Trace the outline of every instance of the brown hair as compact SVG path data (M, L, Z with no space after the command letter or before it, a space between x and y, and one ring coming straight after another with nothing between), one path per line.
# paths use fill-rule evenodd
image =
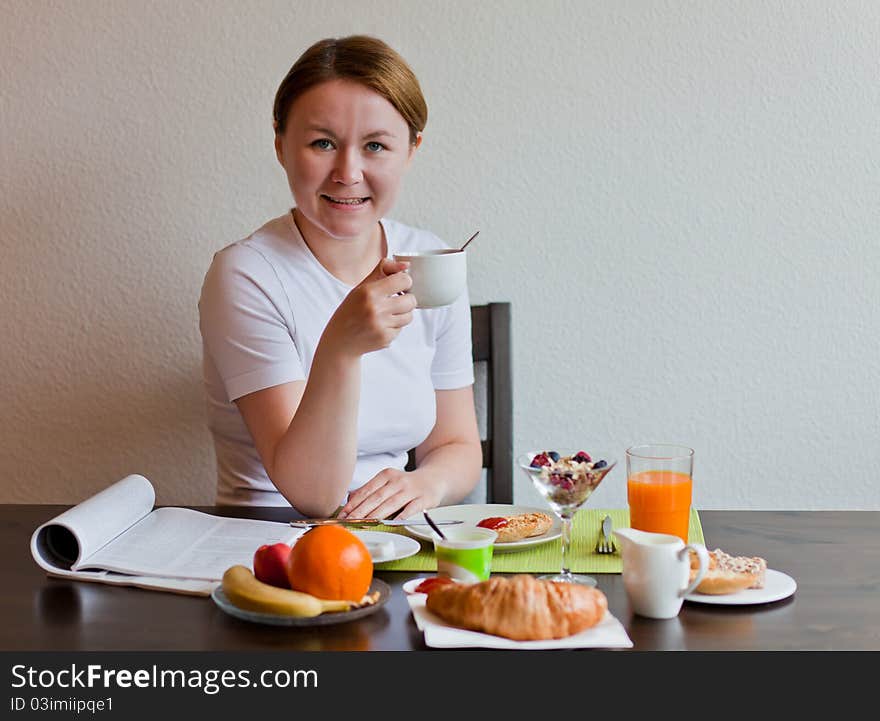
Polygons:
M316 42L302 54L289 71L277 90L273 111L276 134L284 133L291 107L297 98L312 87L322 82L341 79L357 82L371 89L389 101L405 120L410 130L410 142L415 144L418 133L424 129L427 121L427 106L416 76L401 56L383 41L370 36L356 35L343 38L329 38Z

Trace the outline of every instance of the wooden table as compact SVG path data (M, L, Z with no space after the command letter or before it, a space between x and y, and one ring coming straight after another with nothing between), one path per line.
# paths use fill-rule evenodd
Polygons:
M736 554L763 555L771 567L795 577L799 587L794 597L771 604L731 607L686 603L678 617L664 622L632 615L619 574L597 574L599 586L607 595L611 612L623 622L637 650L880 650L880 512L858 511L804 512L700 511L708 548L720 547ZM313 629L283 629L253 625L233 619L216 608L210 599L47 578L31 557L28 540L36 527L64 510L66 506L0 505L0 547L7 572L0 600L0 651L208 650L426 650L421 633L415 628L401 585L408 579L429 574L384 572L377 575L392 586L392 598L377 614L353 622ZM200 507L205 512L285 521L285 509L220 509Z

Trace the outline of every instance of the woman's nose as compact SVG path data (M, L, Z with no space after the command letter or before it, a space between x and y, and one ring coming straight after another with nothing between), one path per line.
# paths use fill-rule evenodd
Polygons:
M363 176L362 167L358 153L353 150L347 150L337 154L337 162L332 175L332 181L347 185L353 185L363 180Z

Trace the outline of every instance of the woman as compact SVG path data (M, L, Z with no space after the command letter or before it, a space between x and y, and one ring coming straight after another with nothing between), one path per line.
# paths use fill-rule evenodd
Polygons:
M421 510L460 501L475 486L481 470L481 450L474 409L469 300L466 293L449 307L416 311L405 263L392 261L392 255L448 246L432 234L385 218L421 142L428 111L416 78L401 56L378 39L356 36L317 42L298 59L277 90L274 107L275 153L287 176L296 207L216 254L206 276L199 304L209 419L218 461L218 504L291 505L305 517L327 517L340 508L339 517L406 517ZM405 472L408 449L416 448L417 470Z

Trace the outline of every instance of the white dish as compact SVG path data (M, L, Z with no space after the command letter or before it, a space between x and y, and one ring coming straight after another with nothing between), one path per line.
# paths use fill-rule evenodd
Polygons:
M425 594L421 592L417 592L416 589L421 583L432 578L436 578L436 576L429 576L425 577L421 577L409 580L402 585L402 588L407 595L415 594L420 596Z
M407 601L410 607L417 628L424 633L424 640L426 645L433 648L462 648L475 647L516 650L523 649L550 649L573 648L629 648L633 645L625 629L618 619L608 612L596 626L566 638L531 641L517 641L489 634L455 627L428 611L425 605L427 598L426 594L416 593L407 596Z
M373 563L380 563L402 559L413 555L419 552L422 546L416 541L401 534L373 531L351 531L369 546L383 547L387 550L378 552L375 556L371 553ZM391 544L390 550L387 544Z
M716 595L693 593L685 596L685 600L698 603L722 605L747 605L774 602L788 597L795 593L797 585L794 579L786 574L772 569L766 569L765 584L763 589L747 589L731 594Z
M553 519L552 527L542 535L518 541L494 544L494 553L502 553L525 549L551 541L561 536L561 521L548 509L505 504L465 504L461 505L439 507L428 511L432 520L462 520L468 525L475 525L481 520L491 517L509 516L527 513L545 513ZM427 526L404 526L405 530L413 536L429 542L433 542L433 531ZM410 518L423 520L423 516L419 514Z
M412 594L416 593L415 589L424 581L425 581L427 577L423 578L418 578L412 579L408 581L403 584L402 588L406 594Z

